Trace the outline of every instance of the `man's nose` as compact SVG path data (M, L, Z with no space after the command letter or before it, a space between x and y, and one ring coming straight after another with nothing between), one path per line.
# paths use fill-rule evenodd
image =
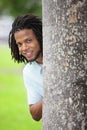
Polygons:
M28 49L28 46L24 43L22 46L22 50L24 51Z

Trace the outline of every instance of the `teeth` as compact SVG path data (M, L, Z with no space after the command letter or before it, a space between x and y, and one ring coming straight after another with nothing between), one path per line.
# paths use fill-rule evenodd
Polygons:
M33 52L33 50L29 50L29 51L23 53L25 57L31 57Z
M25 53L27 54L31 54L31 52L27 52L29 53Z
M29 56L32 55L32 51L28 52L25 54Z

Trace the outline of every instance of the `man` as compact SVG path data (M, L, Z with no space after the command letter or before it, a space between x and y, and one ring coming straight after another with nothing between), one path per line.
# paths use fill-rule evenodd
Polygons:
M9 46L11 50L11 54L13 59L19 63L22 62L27 63L25 66L23 71L24 83L26 87L27 91L29 107L30 112L34 120L39 121L42 117L42 106L43 90L43 86L42 71L43 55L42 48L43 50L42 43L42 23L40 19L36 16L29 14L22 16L18 16L14 21L12 25L12 28L9 34Z

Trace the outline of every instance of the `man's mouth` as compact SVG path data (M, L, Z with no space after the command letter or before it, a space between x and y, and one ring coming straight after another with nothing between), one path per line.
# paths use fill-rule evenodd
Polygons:
M29 51L22 54L27 58L28 58L32 57L33 53L33 50Z

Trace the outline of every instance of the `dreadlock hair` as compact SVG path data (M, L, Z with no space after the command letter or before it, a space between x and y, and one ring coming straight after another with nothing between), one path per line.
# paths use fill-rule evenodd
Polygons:
M24 63L28 62L26 58L23 56L19 54L19 50L17 45L16 42L15 38L14 37L14 33L17 31L24 29L32 29L39 43L42 54L43 54L42 50L43 52L42 37L42 23L41 19L36 16L35 16L31 14L27 14L25 15L19 16L16 18L15 19L12 25L12 28L9 34L9 40L8 38L9 47L11 50L12 59L14 59L14 61L20 63L20 62L24 62Z

